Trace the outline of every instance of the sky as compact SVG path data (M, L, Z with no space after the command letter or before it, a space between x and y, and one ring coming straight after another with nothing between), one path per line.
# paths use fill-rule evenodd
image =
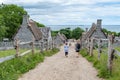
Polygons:
M27 11L30 16L30 18L38 22L42 23L46 25L91 25L94 21L96 24L97 19L102 19L102 24L105 25L120 25L120 0L0 0L0 3L9 4L16 4L23 7Z

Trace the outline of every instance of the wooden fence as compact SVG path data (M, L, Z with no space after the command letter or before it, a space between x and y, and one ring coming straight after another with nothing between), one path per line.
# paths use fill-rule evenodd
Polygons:
M101 55L103 42L107 42L107 46L108 50L107 51L108 57L107 66L110 72L111 72L112 68L113 59L116 53L119 57L120 56L120 52L118 50L117 51L113 45L116 40L115 40L113 35L108 35L108 39L102 39L94 38L88 39L86 44L88 45L86 47L88 52L90 56L91 56L95 55L93 54L93 50L94 48L98 49L98 60L100 60L100 57ZM95 41L97 41L97 46L96 48ZM120 40L118 40L116 41L120 42Z
M41 41L42 42L38 41L40 42L35 42L34 40L27 42L20 42L17 38L15 42L16 58L17 57L22 56L28 53L32 52L33 55L35 52L35 46L38 45L39 47L39 51L40 53L44 51L44 50L48 50L48 48L51 49L56 47L56 46L52 40L52 43L51 45L45 42ZM24 52L25 53L20 54L19 49L20 51L20 46L23 45L29 45L30 47L30 49L29 50ZM52 47L51 48L47 46L51 46L52 45ZM60 45L59 44L59 46L60 46Z

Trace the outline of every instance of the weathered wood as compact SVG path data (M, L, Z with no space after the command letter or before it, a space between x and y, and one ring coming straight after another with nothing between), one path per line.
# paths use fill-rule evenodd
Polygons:
M22 42L18 44L20 45L30 44L32 42L30 41L28 42Z
M107 67L108 65L108 69L111 73L112 69L112 62L113 58L112 60L113 56L113 51L114 53L113 49L113 45L114 39L113 35L108 35L108 40L109 38L108 43L108 62Z
M115 50L115 55L116 53L119 57L120 56L120 52L117 50Z
M32 54L34 54L35 53L34 48L34 42L35 40L33 36L32 38L31 46L32 48Z
M44 49L43 45L43 41L39 42L41 43L40 52L41 54L43 51L43 47Z
M89 55L90 53L90 39L88 37L87 42L87 51Z
M93 56L93 43L94 39L92 38L91 37L90 46L90 56Z
M100 60L101 52L101 46L102 40L100 39L98 39L98 60Z
M29 51L26 51L20 54L19 56L22 56L31 52L31 50L27 50Z
M20 40L16 39L15 43L16 55L14 56L18 57L19 55L19 41Z

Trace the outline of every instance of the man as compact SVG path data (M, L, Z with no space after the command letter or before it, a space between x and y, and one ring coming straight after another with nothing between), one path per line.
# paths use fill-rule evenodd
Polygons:
M64 48L65 56L68 57L68 53L69 47L67 43L66 42Z
M79 57L79 53L80 49L81 46L79 42L78 41L75 45L75 49L77 53L78 51L78 56L76 57Z

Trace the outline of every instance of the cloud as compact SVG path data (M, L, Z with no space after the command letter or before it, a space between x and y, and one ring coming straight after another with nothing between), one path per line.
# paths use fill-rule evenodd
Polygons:
M103 19L103 24L120 24L120 15L119 17L120 11L120 0L33 0L16 0L18 1L12 0L0 0L0 3L12 4L16 4L20 6L23 6L30 16L33 19L46 25L53 24L91 24L96 21L96 19L100 18Z

